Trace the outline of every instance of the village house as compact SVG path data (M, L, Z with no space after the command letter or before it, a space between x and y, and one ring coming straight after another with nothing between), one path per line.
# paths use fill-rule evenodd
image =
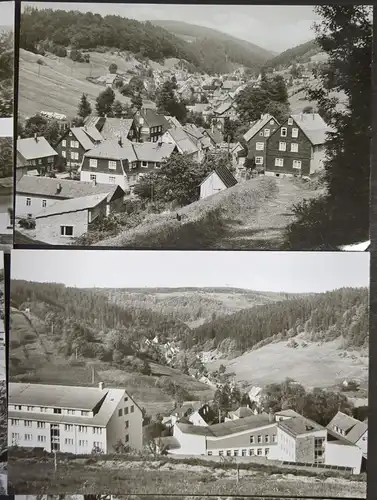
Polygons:
M140 408L128 392L122 388L107 388L100 382L98 387L86 387L21 383L9 383L8 395L8 447L17 446L23 448L37 448L50 452L70 453L78 455L91 453L95 450L105 453L114 453L119 442L135 451L141 451L143 445L142 440L142 413Z
M55 148L61 158L65 160L67 167L80 167L85 152L93 148L101 142L104 139L95 126L90 127L84 126L82 127L73 127L67 130L55 146Z
M214 148L219 144L223 142L224 142L224 138L222 132L216 127L212 124L211 128L209 129L201 128L200 130L202 131L203 135L208 137L209 138L211 147Z
M45 175L53 170L55 160L58 154L51 146L44 137L41 137L36 134L33 138L18 138L16 146L17 150L16 175L16 180L19 180L24 174L41 175Z
M160 141L164 133L171 127L163 115L160 115L155 111L151 109L146 109L144 108L138 111L137 111L134 117L134 125L137 131L137 135L135 139L138 142L156 142Z
M262 402L263 394L263 390L262 388L257 386L253 386L250 390L249 389L248 396L251 402L257 404L255 405L260 406Z
M85 120L85 125L89 131L94 127L97 129L101 136L102 140L111 139L115 139L119 140L120 137L123 140L127 139L131 140L136 138L137 132L133 119L129 119L110 117L94 117L90 116Z
M238 112L236 104L234 101L228 102L221 103L218 107L214 109L214 120L221 125L221 130L224 131L225 125L226 120L238 120Z
M331 131L320 115L316 113L304 114L302 113L298 115L292 115L272 133L267 142L265 174L275 176L309 176L323 168L323 162L325 158L325 144L327 133Z
M83 182L65 179L56 179L48 177L24 176L16 183L15 218L17 219L26 217L31 218L43 210L63 201L93 195L97 195L112 192L111 209L114 210L123 203L124 191L116 185L102 184L92 182Z
M228 94L236 89L239 85L239 81L229 80L225 80L222 84L221 88L221 92L224 94Z
M225 417L225 422L230 421L237 420L241 418L244 418L249 417L256 414L256 413L247 406L240 406L237 410L229 412L227 417Z
M247 144L248 152L247 158L255 162L256 168L263 169L264 170L266 163L266 142L273 132L279 127L279 123L274 117L269 114L262 114L260 119L251 123L251 128L244 134L243 138Z
M169 417L165 417L162 422L165 426L172 427L179 421L187 420L189 424L197 426L207 426L213 423L216 419L216 415L207 403L204 404L199 401L186 401L179 405L174 408L171 413Z
M61 201L39 212L35 215L36 225L36 239L47 244L67 245L75 241L75 239L87 233L91 230L96 219L101 216L105 217L109 215L111 211L111 205L112 193L103 193Z
M344 438L362 450L363 455L366 456L368 449L368 423L360 421L338 410L338 412L328 425L327 429L336 435Z
M194 160L199 162L203 159L203 154L200 148L197 144L193 137L188 134L182 127L171 127L164 133L161 139L163 143L174 144L177 149L179 153L184 154L191 155Z
M222 165L220 165L204 179L200 186L200 199L207 198L205 197L211 196L231 187L236 185L237 181L229 169Z

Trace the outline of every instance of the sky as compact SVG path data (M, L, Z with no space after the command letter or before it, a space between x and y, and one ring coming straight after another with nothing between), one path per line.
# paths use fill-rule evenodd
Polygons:
M225 287L244 288L259 291L271 291L293 293L322 292L342 287L369 287L369 252L253 252L213 251L209 252L169 251L91 250L15 250L12 252L11 271L12 279L19 279L31 281L63 283L68 286L81 287L139 288L148 287Z
M268 50L280 52L315 38L311 29L313 22L320 19L314 12L312 6L296 5L274 5L268 6L254 5L228 5L195 5L173 4L132 4L90 3L46 2L23 2L24 5L32 5L39 8L52 8L56 9L88 11L102 15L113 14L142 21L149 20L175 20L204 26L222 31L231 35L248 41Z
M0 7L0 26L14 26L14 2L2 1L1 0Z

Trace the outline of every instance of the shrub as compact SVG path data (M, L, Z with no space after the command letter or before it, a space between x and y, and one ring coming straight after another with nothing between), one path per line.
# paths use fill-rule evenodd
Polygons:
M34 229L36 225L35 219L29 218L21 218L18 223L20 227L24 228L25 229Z

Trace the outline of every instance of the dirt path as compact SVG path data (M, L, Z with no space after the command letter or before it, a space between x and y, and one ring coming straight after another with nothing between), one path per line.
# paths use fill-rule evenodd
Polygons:
M288 178L276 179L279 190L275 198L267 203L253 216L251 220L235 221L229 221L228 226L229 231L227 236L219 241L215 248L230 249L253 249L257 250L272 249L276 250L282 247L283 241L283 234L286 227L294 218L292 211L292 205L302 200L311 198L318 195L320 191L313 191L304 188Z

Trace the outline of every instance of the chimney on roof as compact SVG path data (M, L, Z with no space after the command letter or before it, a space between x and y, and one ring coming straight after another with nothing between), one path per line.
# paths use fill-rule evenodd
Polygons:
M37 143L38 141L38 137L37 133L34 133L34 138Z
M60 193L62 189L62 187L61 183L58 183L57 188L57 193Z
M99 382L98 386L100 390L103 390L104 388L104 382Z
M313 121L315 118L315 113L313 109L312 114Z

